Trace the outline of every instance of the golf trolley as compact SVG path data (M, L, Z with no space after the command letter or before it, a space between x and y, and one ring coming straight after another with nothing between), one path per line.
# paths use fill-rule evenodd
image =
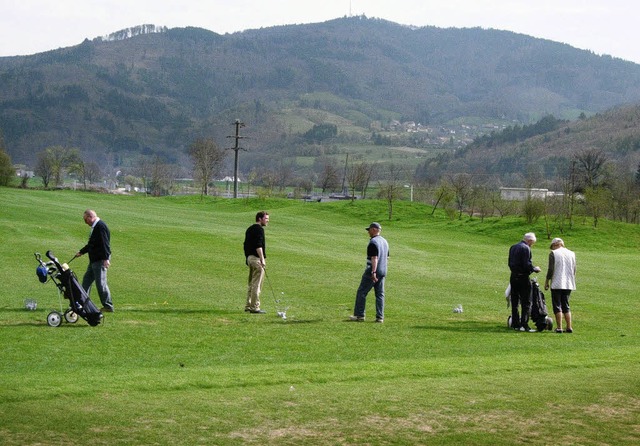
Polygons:
M536 277L530 279L531 286L530 299L531 307L530 320L535 324L537 331L541 332L545 330L551 331L553 328L553 320L548 315L548 311L544 294L540 289L540 287ZM511 303L510 298L510 285L505 293L508 309ZM507 319L507 327L512 329L512 316L510 315Z
M46 262L42 258L40 253L34 253L35 257L39 265L35 271L41 283L45 283L50 280L57 286L60 305L60 311L51 311L47 316L47 325L54 327L61 326L63 318L67 322L72 324L77 322L79 316L85 319L90 326L97 326L101 322L103 317L102 313L90 299L88 295L79 283L75 274L68 266L68 264L60 264L58 260L51 251L47 251L45 256L51 260ZM63 311L63 305L62 296L69 301L69 308Z

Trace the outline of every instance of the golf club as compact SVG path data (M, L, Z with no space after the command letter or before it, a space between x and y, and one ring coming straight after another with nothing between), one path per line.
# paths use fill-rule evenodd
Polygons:
M286 320L286 312L287 308L286 308L282 311L279 310L278 307L280 303L280 300L276 299L276 296L270 280L265 267L264 269L265 277L271 291L274 301L276 305L276 312L277 316L283 318L281 319Z

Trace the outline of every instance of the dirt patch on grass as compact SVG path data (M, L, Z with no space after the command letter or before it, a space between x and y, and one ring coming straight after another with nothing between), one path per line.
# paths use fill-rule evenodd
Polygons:
M585 413L600 419L616 419L633 417L637 417L640 407L640 398L634 398L630 396L621 394L610 394L601 403L589 405L585 407Z

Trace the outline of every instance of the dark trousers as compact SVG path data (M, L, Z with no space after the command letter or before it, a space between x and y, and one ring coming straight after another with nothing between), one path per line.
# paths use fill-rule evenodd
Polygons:
M511 292L512 322L512 327L516 329L523 327L527 328L530 316L531 308L531 284L528 276L513 276L510 278ZM521 315L518 311L518 304L521 308Z

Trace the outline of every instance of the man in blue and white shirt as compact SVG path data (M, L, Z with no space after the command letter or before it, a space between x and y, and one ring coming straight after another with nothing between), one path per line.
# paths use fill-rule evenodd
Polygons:
M378 222L373 222L365 229L369 232L370 239L367 249L367 262L365 270L362 276L360 284L356 294L354 313L350 318L351 321L364 321L365 317L365 312L366 298L369 291L373 288L375 293L376 301L376 322L381 323L384 321L384 306L385 292L384 288L385 278L387 274L387 261L389 253L389 249L387 241L380 235L381 231L381 226Z

